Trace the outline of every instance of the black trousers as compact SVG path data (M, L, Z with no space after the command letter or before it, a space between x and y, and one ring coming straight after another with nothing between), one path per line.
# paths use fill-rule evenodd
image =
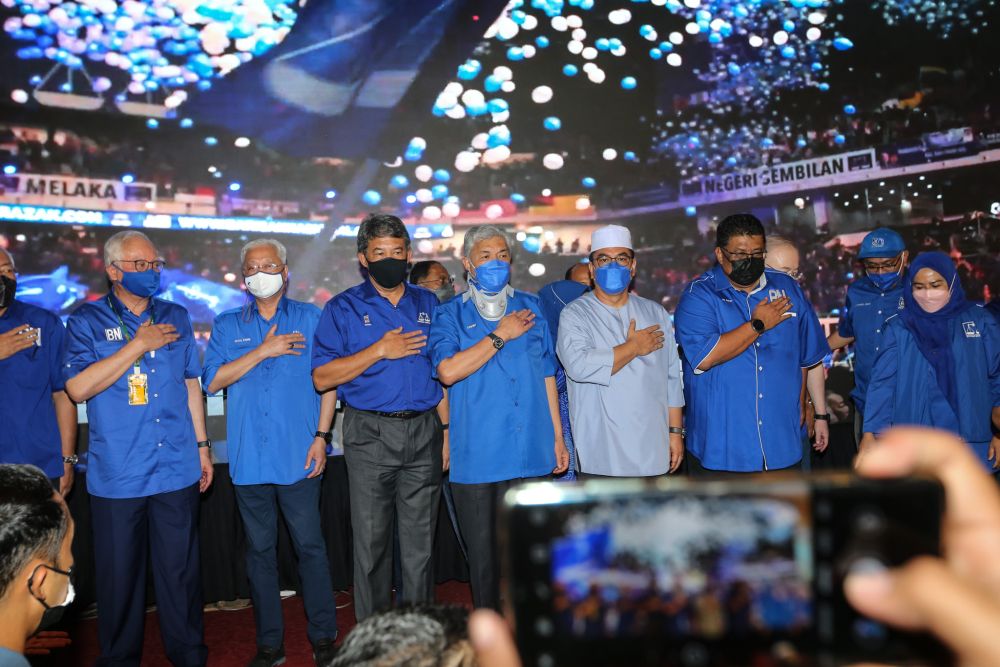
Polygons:
M497 510L507 490L520 483L530 481L546 481L549 477L507 480L498 482L474 484L450 483L461 537L466 545L469 569L469 576L474 606L500 610L500 562L498 544Z

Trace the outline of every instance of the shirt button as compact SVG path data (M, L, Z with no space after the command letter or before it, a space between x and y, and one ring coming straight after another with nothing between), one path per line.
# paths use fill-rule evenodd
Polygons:
M877 329L876 332L879 333L882 331L879 329Z
M154 393L153 396L154 398L158 398L158 393Z
M764 421L760 420L758 421L758 425L762 425Z
M154 373L156 372L156 369L154 368L149 372Z
M760 365L758 368L759 371L762 371L763 369L762 365L761 367Z
M878 310L877 312L878 314L882 314L882 310Z
M163 443L162 442L157 444L158 447L162 447L163 445Z
M758 398L763 398L763 394L761 393L759 393Z
M761 345L759 344L761 343L757 342L754 344L758 347Z
M156 418L155 421L155 423L160 423L160 419L158 418Z

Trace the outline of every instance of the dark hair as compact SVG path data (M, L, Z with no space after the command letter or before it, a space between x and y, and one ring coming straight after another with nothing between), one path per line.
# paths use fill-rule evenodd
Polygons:
M453 605L418 605L397 608L370 616L360 623L348 634L336 656L328 667L372 667L404 664L408 667L434 667L447 664L467 664L453 658L470 651L467 632L468 609Z
M731 237L736 236L765 236L765 230L760 220L752 214L743 213L726 216L719 224L716 231L716 246L722 248L726 247Z
M426 260L415 263L412 267L409 276L409 282L412 284L417 284L428 276L432 267L436 265L444 267L440 262L433 260Z
M68 527L68 516L61 503L54 499L54 490L50 481L42 471L35 466L4 464L0 466L0 598L4 597L14 579L34 557L40 557L55 563Z
M587 262L579 261L569 267L566 272L564 278L566 280L572 280L571 276L574 269L578 266L587 266Z
M369 243L372 239L388 237L405 239L405 248L410 249L410 237L403 222L396 216L388 214L374 213L365 216L360 225L357 237L357 251L363 255L366 251Z

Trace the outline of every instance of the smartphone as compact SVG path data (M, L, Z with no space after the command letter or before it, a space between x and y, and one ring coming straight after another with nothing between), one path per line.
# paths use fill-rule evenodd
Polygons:
M565 665L677 665L681 667L707 667L713 665L831 665L860 660L952 664L950 654L928 635L898 632L856 613L843 597L842 582L849 569L895 567L918 555L939 555L944 492L939 483L929 479L865 480L843 472L806 477L795 475L748 476L738 480L597 480L580 483L530 483L511 489L504 498L505 603L514 620L518 644L526 667Z

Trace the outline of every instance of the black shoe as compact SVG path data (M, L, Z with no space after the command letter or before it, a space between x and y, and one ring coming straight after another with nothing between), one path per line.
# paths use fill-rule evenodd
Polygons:
M326 638L318 641L313 645L313 655L315 663L318 667L327 667L334 659L338 651L335 645L335 639Z
M284 647L275 648L264 646L260 646L255 657L250 662L248 667L276 667L285 663L286 657Z

